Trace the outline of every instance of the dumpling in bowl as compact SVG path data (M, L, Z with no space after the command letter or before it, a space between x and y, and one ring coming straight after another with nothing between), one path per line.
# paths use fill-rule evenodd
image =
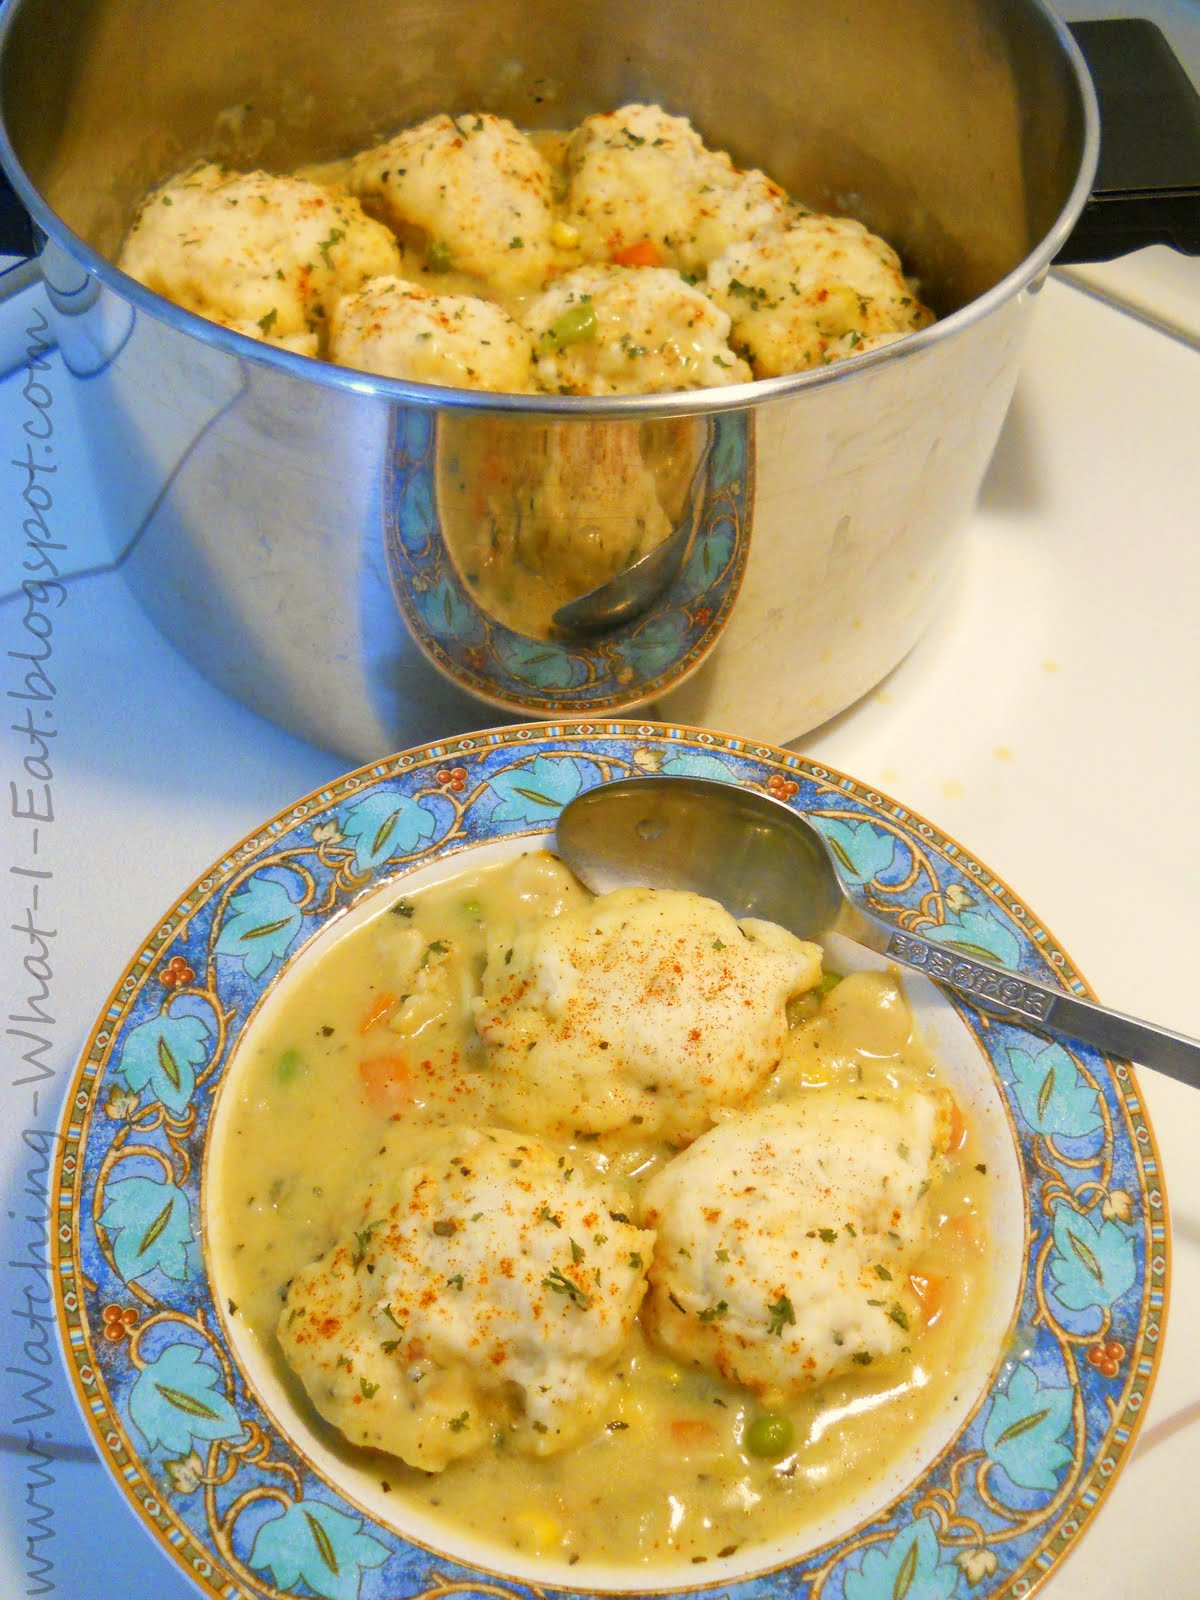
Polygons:
M537 378L542 388L552 393L597 395L660 392L710 387L749 380L750 368L729 348L730 318L704 294L668 269L594 265L582 267L557 279L522 311L522 321L534 336Z
M857 1366L891 1360L909 1343L919 1312L908 1274L928 1235L928 1197L946 1141L946 1117L941 1103L917 1090L895 1099L840 1089L813 1090L784 1105L773 1105L730 1119L707 1133L650 1180L643 1195L642 1219L659 1234L646 1312L653 1337L673 1353L745 1386L768 1401L796 1394Z
M326 1255L291 1280L277 1329L283 1354L319 1411L355 1443L391 1452L414 1466L434 1473L496 1438L533 1455L563 1450L599 1420L610 1389L610 1372L628 1338L643 1295L654 1236L626 1220L617 1190L570 1169L539 1141L498 1128L417 1129L391 1131L341 1238Z
M916 286L906 278L899 258L891 246L854 219L806 214L726 250L708 268L709 293L732 317L732 343L750 361L756 377L764 378L814 367L882 345L933 322L933 314L919 302Z
M780 219L788 206L785 191L759 171L738 169L727 154L708 149L688 119L670 115L657 105L630 104L613 112L588 116L570 138L567 153L569 180L564 214L578 232L580 249L590 260L671 266L689 273L702 273L708 262L735 241L743 240Z
M365 214L357 201L303 179L256 172L240 174L209 163L168 182L147 198L125 240L118 262L123 271L182 307L249 336L308 355L318 355L326 322L340 296L357 289L366 279L398 270L400 252L388 229Z
M466 273L508 294L539 286L553 267L551 172L536 148L514 124L492 114L472 114L453 117L441 113L354 158L347 185L371 213L389 224L406 246L418 248L432 270Z
M739 923L716 902L685 891L622 888L554 918L534 920L490 933L481 996L476 1003L476 1026L488 1049L496 1114L535 1132L599 1133L632 1123L643 1135L683 1143L704 1131L722 1108L738 1105L769 1075L780 1057L787 1028L787 1000L819 982L821 950L771 923L748 919Z
M504 392L519 392L532 389L532 346L529 334L496 304L468 295L435 294L398 277L378 277L338 303L331 320L329 355L336 364L412 381Z

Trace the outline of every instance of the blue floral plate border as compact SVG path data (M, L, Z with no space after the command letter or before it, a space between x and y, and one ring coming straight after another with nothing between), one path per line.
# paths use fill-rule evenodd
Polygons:
M328 1600L437 1600L454 1595L530 1600L609 1591L538 1586L474 1568L410 1542L351 1502L273 1427L229 1347L201 1254L201 1168L214 1091L244 1020L287 960L367 890L451 850L549 830L561 806L584 787L636 773L696 774L760 788L815 817L857 889L880 912L937 940L1082 993L1082 979L1023 902L953 841L892 800L796 754L714 733L650 723L599 722L501 728L423 747L358 770L291 806L236 846L176 903L127 968L94 1030L68 1092L53 1179L53 1272L68 1374L100 1454L144 1526L205 1593L224 1596L321 1596ZM1161 1339L1168 1277L1166 1203L1153 1139L1130 1067L956 1007L987 1057L1016 1134L1026 1184L1028 1245L1014 1342L966 1422L921 1478L848 1533L771 1572L687 1588L738 1600L941 1600L1028 1596L1079 1537L1126 1458L1152 1383Z

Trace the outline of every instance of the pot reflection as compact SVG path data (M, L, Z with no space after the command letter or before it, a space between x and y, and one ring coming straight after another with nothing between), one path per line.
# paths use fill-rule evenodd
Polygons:
M452 414L442 421L437 462L437 499L442 532L455 567L483 611L509 628L536 640L558 637L565 631L556 612L624 573L680 531L675 571L686 557L706 481L698 470L707 452L709 430L703 418L535 422L503 416L471 419ZM668 567L628 616L652 603L674 573Z
M754 430L749 412L706 418L555 420L534 416L471 416L395 408L383 497L385 548L395 598L415 642L452 682L495 705L532 714L592 713L638 707L684 681L712 649L726 625L747 566L754 499ZM563 627L563 611L656 551L670 555L646 582L637 604L614 610L610 627Z

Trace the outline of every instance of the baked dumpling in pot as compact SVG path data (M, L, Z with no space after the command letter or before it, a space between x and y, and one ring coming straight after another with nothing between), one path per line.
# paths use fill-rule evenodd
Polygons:
M869 350L929 324L934 316L919 300L916 286L905 277L899 257L890 245L853 219L803 213L746 241L732 246L709 265L707 284L712 297L731 315L731 342L749 360L758 379L798 371Z
M304 179L259 172L239 173L208 163L168 182L146 198L124 242L118 262L123 271L180 306L259 340L310 355L321 353L327 321L340 296L357 290L368 279L398 270L399 250L389 230L366 215L356 200Z
M488 113L453 116L439 114L354 158L347 185L371 214L388 223L406 246L418 250L434 270L451 270L483 280L505 295L539 287L554 266L551 169L528 138L508 120Z
M573 132L566 151L569 177L564 217L578 231L580 251L591 260L667 266L695 275L732 243L748 238L781 218L787 206L786 192L760 171L737 169L727 153L709 150L687 118L670 115L657 105L631 104L612 112L590 116Z
M533 337L537 381L550 393L597 395L664 392L744 382L752 376L748 367L729 347L730 319L726 313L672 269L593 265L579 268L556 279L521 311L521 320Z
M331 321L329 355L334 362L377 374L419 382L503 392L521 392L534 388L530 335L497 304L473 296L434 293L395 276L377 277L338 303Z

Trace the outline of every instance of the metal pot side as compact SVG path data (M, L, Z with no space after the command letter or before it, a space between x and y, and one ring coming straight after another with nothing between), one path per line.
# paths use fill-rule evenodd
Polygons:
M1087 197L1098 146L1094 101L1074 45L1037 0L757 0L731 8L689 0L604 5L315 3L285 16L256 0L232 8L187 0L14 0L0 40L4 164L49 240L42 260L64 362L75 375L111 539L131 585L163 632L211 679L270 718L356 759L480 724L485 703L529 715L596 716L652 704L662 715L781 742L799 736L865 693L910 650L936 610L1013 390L1039 282ZM931 329L837 367L727 390L597 401L445 391L347 372L266 348L167 305L107 263L143 190L200 154L282 169L344 153L438 109L494 109L524 126L569 126L589 112L637 98L690 114L709 141L769 171L809 204L858 215L897 244L941 318ZM502 614L478 593L456 530L447 468L483 429L500 430L514 455L588 466L635 448L659 454L689 426L704 442L693 505L661 498L691 529L682 565L646 611L600 638L565 639ZM604 498L596 465L597 517L623 514Z

